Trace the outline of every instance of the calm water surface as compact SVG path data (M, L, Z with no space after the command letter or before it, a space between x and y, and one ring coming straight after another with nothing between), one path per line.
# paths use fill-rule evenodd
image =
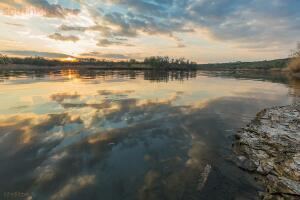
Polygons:
M291 103L294 99L295 90L286 78L268 74L252 75L224 73L187 72L119 71L85 71L64 70L60 71L34 71L30 72L12 71L0 71L0 186L1 198L14 192L22 193L17 195L19 199L99 199L103 200L160 199L255 199L260 189L250 175L236 167L231 161L232 152L231 147L235 132L251 120L257 112L266 107Z

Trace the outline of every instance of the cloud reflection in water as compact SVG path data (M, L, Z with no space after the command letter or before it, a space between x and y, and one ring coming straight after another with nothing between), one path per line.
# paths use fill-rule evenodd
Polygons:
M28 78L19 83L17 78L4 82L1 95L8 91L16 91L12 93L6 93L11 102L0 108L4 112L0 116L0 157L2 161L0 167L0 191L20 191L30 193L34 199L145 199L167 199L220 198L225 194L230 198L255 196L257 190L249 176L225 160L231 153L230 147L234 131L249 121L254 114L262 108L272 105L285 103L289 100L286 95L288 89L283 85L266 82L220 78L201 75L184 82L150 82L140 74L135 78L120 82L110 80L120 80L116 77L82 80L80 75L75 75L76 82L59 76L53 79L47 75L38 80ZM35 95L42 101L34 101L25 108L20 107L18 113L7 110L14 104L24 105L24 96L31 97ZM211 166L207 179L202 177L207 166ZM204 179L206 183L202 187L201 183ZM24 91L14 90L21 87Z

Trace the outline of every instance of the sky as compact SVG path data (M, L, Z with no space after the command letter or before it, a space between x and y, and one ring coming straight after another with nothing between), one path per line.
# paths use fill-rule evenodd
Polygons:
M146 57L153 56L168 56L177 58L183 57L199 63L228 62L242 61L265 60L287 57L300 39L300 0L0 0L0 53L5 55L24 56L42 56L50 58L89 57L114 60L131 58L141 60Z

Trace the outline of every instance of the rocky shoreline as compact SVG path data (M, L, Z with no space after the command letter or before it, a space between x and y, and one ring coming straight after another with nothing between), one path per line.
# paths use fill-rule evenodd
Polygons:
M253 121L239 132L236 136L236 140L234 144L234 150L237 155L234 160L237 165L241 168L255 174L257 180L265 186L266 190L264 193L261 193L261 199L300 199L300 103L296 103L292 105L272 108L261 111Z

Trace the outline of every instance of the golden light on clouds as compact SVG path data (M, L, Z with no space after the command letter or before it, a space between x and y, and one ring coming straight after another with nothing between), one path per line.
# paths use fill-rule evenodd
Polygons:
M146 57L160 55L174 57L183 57L201 63L262 60L286 57L299 39L300 30L298 24L299 13L295 8L300 7L300 2L296 0L286 1L271 1L265 2L264 6L260 6L258 2L248 4L244 1L234 2L221 0L214 2L207 0L158 1L144 0L142 5L139 0L125 1L96 1L88 0L82 1L62 0L58 1L46 0L38 1L24 0L0 1L0 31L0 41L15 41L15 43L7 42L1 43L0 51L22 51L23 56L34 56L36 52L44 52L60 54L66 54L66 62L74 62L68 56L81 57L82 54L92 54L97 58L102 59L119 60L110 55L141 60Z

